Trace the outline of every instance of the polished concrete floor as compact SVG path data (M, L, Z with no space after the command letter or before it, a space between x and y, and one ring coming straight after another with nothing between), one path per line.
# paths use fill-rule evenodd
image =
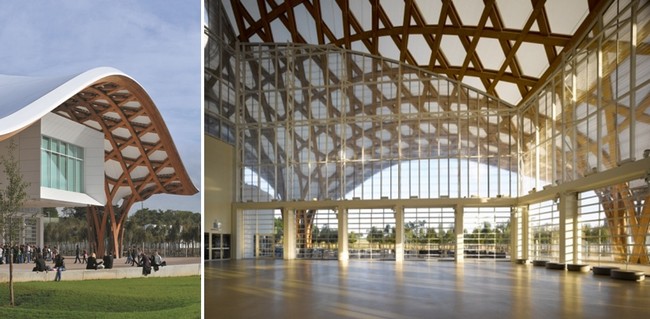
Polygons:
M594 276L590 273L577 273L502 262L468 261L463 264L433 261L395 263L391 261L353 261L345 262L331 261L234 260L205 262L204 286L205 318L484 318L650 318L650 280L640 282L613 280L608 277Z

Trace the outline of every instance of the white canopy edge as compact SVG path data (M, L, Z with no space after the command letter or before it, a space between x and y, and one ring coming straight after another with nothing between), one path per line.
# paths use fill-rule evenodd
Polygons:
M73 96L102 78L110 76L124 76L138 83L120 70L110 67L97 67L76 75L50 78L0 75L0 137L23 129L38 120Z

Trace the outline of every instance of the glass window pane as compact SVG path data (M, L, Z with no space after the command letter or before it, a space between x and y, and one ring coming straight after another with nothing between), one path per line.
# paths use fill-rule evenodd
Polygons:
M59 189L61 189L65 190L67 186L67 181L66 183L67 178L66 173L66 158L62 155L60 156L59 157L59 166L58 164L59 172Z
M76 191L75 186L75 162L77 161L68 158L67 163L67 184L66 189L72 191Z
M84 190L83 185L84 185L83 181L84 181L83 161L79 160L80 161L76 161L78 175L76 176L77 182L77 191L79 192L83 192Z
M42 136L41 141L41 186L79 192L83 192L83 148L78 146L59 141L50 137Z
M45 150L41 150L41 186L46 187L50 187L49 171L50 163L49 155Z
M51 154L49 159L50 159L49 163L50 169L50 187L56 188L58 185L58 155L54 154Z

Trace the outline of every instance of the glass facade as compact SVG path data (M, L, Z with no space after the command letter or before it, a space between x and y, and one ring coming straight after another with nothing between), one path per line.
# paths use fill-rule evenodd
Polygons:
M558 207L556 202L552 201L544 201L546 202L537 203L529 206L529 239L528 254L531 259L536 260L558 260L560 257L559 247L560 249L560 220Z
M361 199L440 198L517 196L516 182L518 141L510 132L517 115L516 109L506 103L447 78L389 60L331 47L272 44L242 44L237 72L240 78L236 120L239 181L240 189L239 200L244 198L262 202L260 190L275 194L275 200L351 199L357 197Z
M468 207L464 209L464 232L465 258L471 258L509 260L511 255L510 250L511 246L510 239L511 228L510 219L510 209L507 207Z
M348 212L348 231L349 253L350 259L395 259L396 230L396 223L394 211L390 209L350 209Z
M334 210L296 210L295 214L297 238L296 239L296 258L301 259L338 259L338 221L337 216Z
M207 16L205 33L208 38L205 48L204 74L205 88L204 93L205 109L204 126L206 134L230 144L235 144L235 96L236 82L235 78L236 62L235 48L231 45L235 42L235 33L227 18L220 1L208 0L206 4Z
M436 258L453 258L455 255L455 248L456 241L454 208L405 208L404 214L405 260L414 260Z
M615 263L648 264L650 260L650 255L648 254L650 234L650 215L647 208L648 201L647 180L634 180L625 185L620 185L616 188L625 188L623 193L619 190L613 192L608 188L579 193L578 200L578 239L577 243L581 260L597 263Z
M42 136L41 141L41 186L51 188L75 192L84 192L84 149L78 146L68 143L46 136Z
M518 125L523 143L521 151L522 163L520 173L527 178L522 179L520 192L525 193L534 188L540 190L543 186L576 180L593 173L604 171L618 166L622 163L642 158L644 150L650 149L650 130L648 97L650 92L650 57L640 49L650 40L648 21L650 17L650 6L633 1L615 1L591 29L589 33L574 49L568 52L563 64L554 72L532 98L522 103Z

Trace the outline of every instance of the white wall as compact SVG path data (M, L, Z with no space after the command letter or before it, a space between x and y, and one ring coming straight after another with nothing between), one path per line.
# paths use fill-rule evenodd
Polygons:
M41 134L55 138L59 140L79 146L84 148L84 193L90 197L103 205L106 203L106 196L104 188L104 163L105 159L104 152L104 134L86 126L49 112L41 121ZM42 191L42 196L55 196L54 199L63 197L73 199L76 193L58 190L47 189ZM38 146L40 151L40 138L39 136Z
M204 177L205 199L203 216L204 218L204 232L210 232L232 234L233 232L231 213L231 207L234 196L234 174L235 170L234 157L234 147L208 135L205 135L205 145L204 149L205 171ZM213 228L215 220L221 223L221 230L213 229Z
M13 140L18 146L16 158L19 162L23 179L30 184L27 190L28 202L26 206L31 207L47 207L82 206L87 204L102 205L106 204L106 197L104 189L104 137L103 133L55 114L49 112L48 114L10 139L0 142L0 155L7 154L7 148ZM49 136L84 148L84 194L42 187L40 179L41 161L41 135ZM5 180L4 172L0 168L0 182L4 184Z
M8 156L8 147L12 142L16 144L17 150L14 154L15 159L19 162L21 172L23 175L23 180L30 184L26 191L29 198L40 198L40 121L38 121L18 134L7 140L0 142L0 155L4 156ZM1 187L5 188L6 178L4 174L4 167L0 166L0 177Z

